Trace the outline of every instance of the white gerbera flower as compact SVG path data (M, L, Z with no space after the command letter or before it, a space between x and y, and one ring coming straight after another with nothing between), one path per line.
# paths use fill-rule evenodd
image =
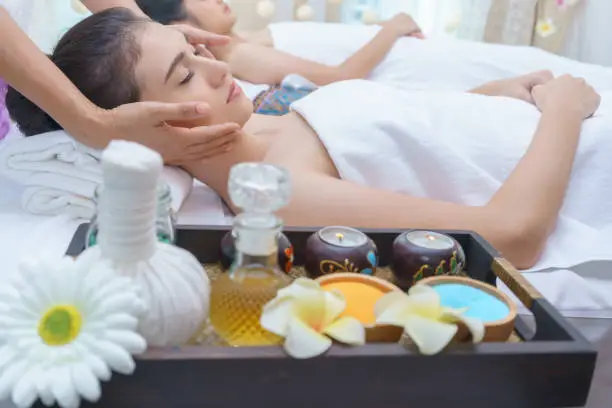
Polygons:
M29 407L39 398L48 407L56 403L63 408L78 407L82 398L94 402L101 397L100 381L108 381L111 377L111 370L124 374L131 374L136 366L132 354L142 353L146 348L146 342L136 331L138 319L144 308L134 287L128 278L118 277L109 270L91 263L75 261L70 258L58 259L40 259L22 264L17 281L0 287L0 400L10 397L18 407Z

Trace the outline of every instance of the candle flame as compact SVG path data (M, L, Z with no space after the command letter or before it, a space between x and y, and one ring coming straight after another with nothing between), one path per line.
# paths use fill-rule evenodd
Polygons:
M336 236L337 239L341 242L343 241L344 237L345 236L341 233L337 233Z
M433 236L428 234L427 236L426 234L427 239L432 240L430 241L436 240L436 237Z

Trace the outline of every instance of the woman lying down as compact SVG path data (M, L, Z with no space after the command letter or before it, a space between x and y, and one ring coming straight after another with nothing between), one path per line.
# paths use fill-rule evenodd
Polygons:
M288 168L293 178L294 194L290 205L280 214L288 225L345 225L376 228L472 229L485 237L519 268L567 266L594 258L612 259L612 248L603 237L612 220L612 183L608 182L612 167L612 121L605 104L596 116L582 123L598 109L600 97L587 83L567 75L553 80L546 71L487 84L468 93L408 92L365 81L348 81L324 87L294 105L294 112L281 117L253 115L251 101L241 92L224 63L214 60L205 49L193 48L177 31L136 17L124 9L112 9L89 17L63 35L51 58L88 98L105 109L140 100L167 101L204 100L214 111L209 123L237 122L243 127L239 143L232 151L207 161L190 163L185 168L229 201L227 189L229 169L237 163L249 161L267 162ZM10 113L26 135L59 129L57 124L12 89L7 100ZM197 123L179 123L191 127Z

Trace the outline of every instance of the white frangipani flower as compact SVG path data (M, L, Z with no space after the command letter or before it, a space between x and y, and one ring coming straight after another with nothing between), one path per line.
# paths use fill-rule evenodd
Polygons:
M143 352L146 348L146 342L136 331L139 317L143 311L143 305L130 279L119 277L106 268L66 257L61 259L36 259L22 264L15 282L0 286L0 400L10 397L18 407L29 407L39 398L45 405L50 406L56 403L63 408L79 407L81 398L93 402L97 401L101 395L100 381L109 381L112 370L126 375L134 372L135 364L132 355Z
M287 287L279 290L276 297L264 306L260 322L263 328L285 339L284 348L288 355L294 358L304 359L318 356L326 352L332 345L332 339L344 344L356 346L365 344L365 329L357 318L346 316L340 317L347 305L344 296L339 291L326 291L321 288L318 282L304 278L299 278Z
M552 18L547 18L541 19L536 23L536 31L539 36L543 38L549 37L553 35L557 32L557 28L555 23Z
M483 340L485 332L484 323L477 319L464 316L465 310L453 309L442 306L440 296L432 287L420 284L411 287L408 294L400 292L390 292L379 299L375 306L376 324L391 325L404 328L404 333L419 349L422 354L431 355L441 352L453 339L458 331L458 323L464 324L471 334L473 343L478 343Z

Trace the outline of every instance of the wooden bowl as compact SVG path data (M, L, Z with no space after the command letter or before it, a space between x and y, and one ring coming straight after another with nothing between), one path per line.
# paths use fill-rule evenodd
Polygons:
M484 323L485 329L484 342L504 342L509 339L514 330L514 325L517 315L517 306L508 296L494 286L488 284L474 279L457 276L436 276L424 279L418 284L431 286L431 287L443 284L459 284L473 287L485 292L503 302L509 308L509 313L502 319L486 322ZM460 324L460 331L455 339L460 341L469 338L470 334L465 325Z
M352 283L360 283L377 289L385 294L396 291L401 292L398 287L384 280L374 277L368 275L352 273L333 273L335 274L324 275L315 280L320 284L322 288L333 283L349 282ZM366 343L385 343L398 342L402 336L403 328L387 325L365 324L366 334ZM350 300L347 297L347 304Z

